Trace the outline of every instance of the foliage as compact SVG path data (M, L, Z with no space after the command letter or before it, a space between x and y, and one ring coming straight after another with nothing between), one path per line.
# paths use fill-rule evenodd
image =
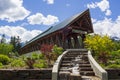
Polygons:
M44 58L43 54L33 53L32 52L31 58L35 60L42 59Z
M114 44L110 38L111 37L106 36L108 35L102 36L101 36L97 34L93 35L87 35L85 41L85 47L89 49L94 51L94 55L96 56L100 56L98 57L99 61L100 61L104 64L106 64L109 58L110 54L110 53L114 48L113 49L114 45Z
M4 55L0 54L0 63L2 63L4 65L8 64L10 62L10 58L6 55Z
M5 35L6 34L3 34L1 39L0 42L1 43L5 43L6 42Z
M35 60L30 58L31 57L27 57L25 61L24 59L26 65L27 65L29 69L33 69L34 67L33 66L35 62Z
M107 68L120 68L120 65L116 64L110 64L112 65L108 65Z
M18 52L21 47L21 43L20 42L21 40L19 36L15 37L16 36L12 37L11 36L10 44L12 44L14 48L13 51L14 52Z
M54 56L54 60L56 60L58 56L62 54L63 52L63 48L61 47L57 47L59 46L55 45L54 44L53 49L52 51L54 55L52 56Z
M13 45L4 43L1 43L0 46L0 53L3 54L8 55L11 51L12 53L13 47Z
M47 60L48 66L52 65L51 64L51 60L53 59L52 55L53 57L52 51L53 45L43 44L42 46L41 44L41 49L40 49L42 53L45 57Z
M120 57L120 50L116 50L118 51L112 51L111 54L111 59L119 59Z
M115 40L113 41L115 45L114 48L115 52L117 50L120 50L120 41L117 41Z
M39 68L46 68L47 66L45 60L38 60L34 65L34 67Z
M11 63L10 62L11 67L21 67L25 66L25 62L21 59L13 59Z
M4 67L3 66L3 65L0 61L0 68Z

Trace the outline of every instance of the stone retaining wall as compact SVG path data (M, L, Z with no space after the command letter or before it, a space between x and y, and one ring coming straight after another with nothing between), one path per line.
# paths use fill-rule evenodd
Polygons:
M106 70L108 74L108 79L111 80L120 80L120 69L106 69Z
M32 69L18 70L9 69L5 70L7 69L3 69L1 70L0 71L0 80L47 80L45 79L50 80L51 80L52 73L52 69L40 69L42 70L38 69Z

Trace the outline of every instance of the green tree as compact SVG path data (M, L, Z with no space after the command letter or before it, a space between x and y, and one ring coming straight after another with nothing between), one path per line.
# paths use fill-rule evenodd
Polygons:
M15 37L11 37L10 44L12 44L14 48L13 51L14 52L18 52L21 47L21 43L20 42L21 40L19 36L17 37L13 36Z
M3 33L0 43L6 43L5 33L4 35Z
M107 64L107 62L109 58L110 52L114 49L113 46L114 48L114 43L110 38L109 36L105 35L106 36L101 36L97 34L93 35L87 35L85 41L84 40L85 46L85 47L89 49L94 51L94 55L97 56L99 61L104 64Z
M1 43L0 46L0 54L1 54L9 55L10 51L11 53L13 49L13 45L4 43Z

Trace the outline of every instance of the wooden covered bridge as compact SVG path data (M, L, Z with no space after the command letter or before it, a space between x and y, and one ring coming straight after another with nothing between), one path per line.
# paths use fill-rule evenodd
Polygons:
M40 50L41 45L44 44L53 44L53 45L55 44L59 46L64 48L65 49L81 48L83 48L84 47L83 40L84 42L85 34L92 33L93 33L93 29L91 21L90 12L89 14L89 9L85 10L84 12L80 13L77 14L73 16L58 24L54 26L52 26L47 30L35 37L28 42L20 49L20 53L23 54L34 51L39 50Z
M61 54L58 58L53 66L52 71L52 78L46 80L108 80L106 71L101 68L94 59L91 54L91 53L84 49L83 50L84 46L83 42L85 38L85 35L89 33L93 33L93 29L91 21L90 13L88 8L87 10L81 13L75 15L58 24L54 26L51 26L49 29L35 37L26 44L20 49L20 53L23 54L31 52L40 50L41 46L41 45L46 44L50 44L55 45L55 44L65 49L66 51Z

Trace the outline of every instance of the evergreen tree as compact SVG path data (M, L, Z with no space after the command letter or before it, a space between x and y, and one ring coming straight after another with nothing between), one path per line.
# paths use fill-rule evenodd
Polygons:
M15 37L11 37L10 44L12 44L14 48L13 51L14 52L18 52L21 47L21 43L20 42L21 40L19 36L17 37L13 36Z
M3 34L1 39L0 42L1 43L6 43L5 34Z

